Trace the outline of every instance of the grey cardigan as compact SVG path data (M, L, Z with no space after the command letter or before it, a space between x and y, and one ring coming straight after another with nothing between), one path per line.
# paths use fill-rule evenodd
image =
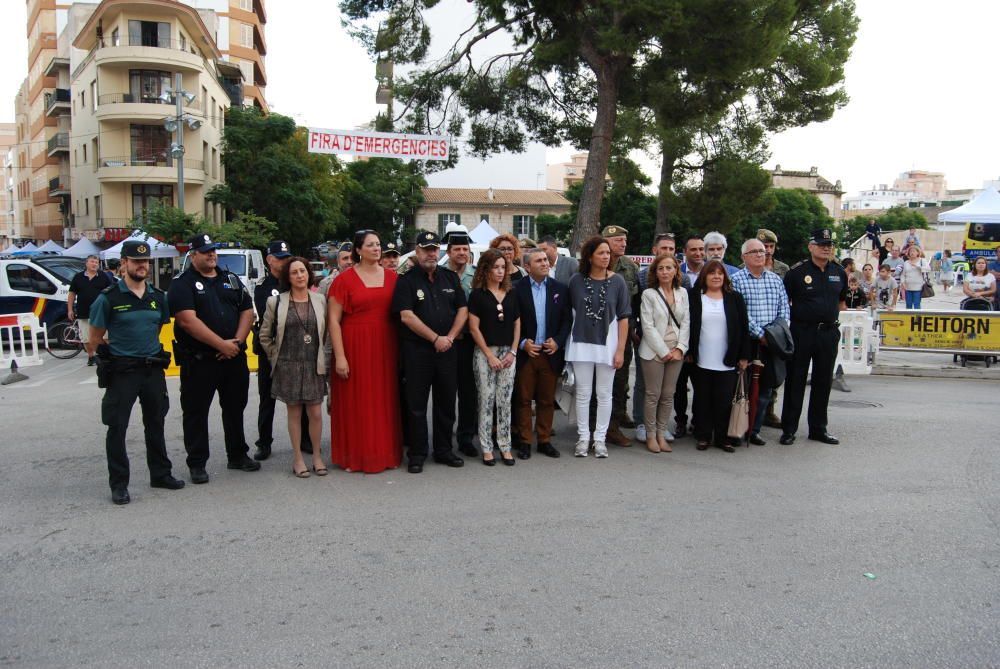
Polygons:
M268 298L265 312L260 330L260 341L273 368L278 359L283 340L288 313L290 296L290 292L284 292L276 296ZM320 343L317 359L317 375L323 375L327 374L327 356L324 345L326 334L326 299L318 293L309 291L309 296L316 318Z

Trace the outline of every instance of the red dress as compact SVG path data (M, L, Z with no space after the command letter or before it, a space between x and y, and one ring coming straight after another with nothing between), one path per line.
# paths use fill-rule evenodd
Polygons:
M374 473L399 466L402 458L402 443L398 389L398 352L397 327L391 318L390 307L397 279L395 271L384 271L384 285L380 288L367 288L352 267L339 275L331 285L328 296L335 298L342 307L341 327L344 350L349 367L349 378L343 381L335 372L335 360L331 359L331 439L332 463L350 471Z

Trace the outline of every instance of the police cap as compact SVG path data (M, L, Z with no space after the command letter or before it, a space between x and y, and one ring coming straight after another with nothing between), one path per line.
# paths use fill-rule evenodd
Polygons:
M268 244L267 251L267 255L270 255L280 259L286 258L292 256L287 243L283 240L273 240Z
M149 243L145 241L133 240L123 242L121 253L121 258L132 259L151 259L151 249Z
M219 246L216 242L215 244L207 233L200 233L191 237L187 242L190 247L191 251L198 253L205 253L216 250Z
M393 242L387 242L382 249L382 255L385 256L390 255L394 255L399 256L400 252L397 245Z
M423 248L440 247L440 240L437 234L426 231L422 231L417 235L416 242L416 246Z
M813 231L810 238L810 243L821 245L833 245L833 238L830 229L824 228L822 229L818 229Z

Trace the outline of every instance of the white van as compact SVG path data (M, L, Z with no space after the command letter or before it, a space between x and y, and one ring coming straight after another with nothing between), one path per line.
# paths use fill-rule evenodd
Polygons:
M230 272L238 276L246 289L252 296L254 288L262 282L267 275L267 272L262 252L258 250L241 248L239 244L231 242L227 243L220 243L217 251L218 261L218 269ZM190 251L185 255L180 272L186 271L190 266Z
M69 284L74 276L85 269L85 260L77 258L54 255L39 255L21 258L0 259L0 315L23 313L35 313L41 323L46 325L51 338L58 339L66 323Z

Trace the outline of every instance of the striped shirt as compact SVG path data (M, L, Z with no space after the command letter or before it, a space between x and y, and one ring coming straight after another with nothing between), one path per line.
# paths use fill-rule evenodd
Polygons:
M738 271L731 276L733 286L744 298L747 307L750 333L756 340L764 335L764 328L780 318L787 322L791 319L788 297L782 279L773 272L765 270L759 278L745 268Z

